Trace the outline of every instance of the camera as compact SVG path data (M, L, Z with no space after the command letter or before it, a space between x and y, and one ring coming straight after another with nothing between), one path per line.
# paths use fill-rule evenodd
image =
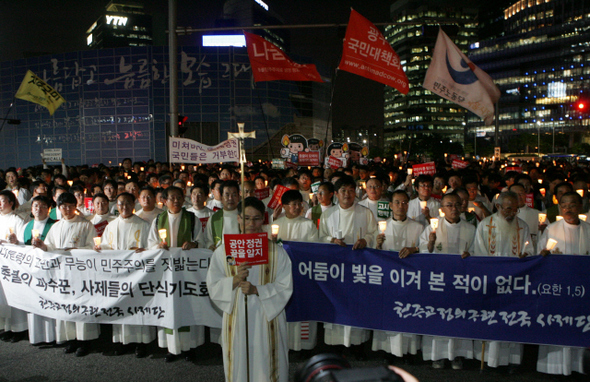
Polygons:
M295 382L387 382L385 381L403 382L403 380L398 374L384 366L371 368L352 368L349 362L341 356L334 354L319 354L311 358L299 367L295 375Z

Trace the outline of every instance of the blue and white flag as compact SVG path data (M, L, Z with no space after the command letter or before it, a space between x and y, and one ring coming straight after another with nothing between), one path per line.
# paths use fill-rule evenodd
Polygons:
M471 111L483 119L486 125L490 125L493 121L494 111L494 105L500 97L500 92L490 76L470 61L440 28L430 65L425 76L423 87L442 97L451 101Z

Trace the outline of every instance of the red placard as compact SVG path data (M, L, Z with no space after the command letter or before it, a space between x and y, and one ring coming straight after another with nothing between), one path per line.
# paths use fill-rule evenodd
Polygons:
M90 212L90 213L94 213L94 206L91 197L85 197L84 200L84 202L86 210Z
M255 233L253 234L224 234L224 240L226 259L231 265L239 265L246 262L250 265L268 264L268 233Z
M455 160L460 158L458 154L450 154L449 157L451 160Z
M515 171L519 173L522 173L522 167L516 166L505 167L505 173L511 171Z
M270 195L270 190L267 186L266 188L260 189L255 189L254 192L256 198L260 200L262 200L266 198Z
M457 159L454 159L452 162L452 168L455 169L463 169L468 167L469 163L466 161L461 160Z
M533 208L534 208L534 194L532 193L527 193L526 195L526 199L525 203L528 207Z
M331 169L337 169L341 167L342 167L342 160L338 158L331 156L330 156L328 160L328 165L329 165Z
M106 220L94 225L98 237L102 237L103 234L105 229L109 222Z
M426 175L434 175L436 172L435 163L433 162L428 162L423 164L413 165L412 167L414 176L417 176L425 174Z
M286 161L284 162L286 167L288 168L292 168L297 169L298 165L299 164L290 161Z
M320 162L320 153L316 151L305 152L301 151L299 152L298 153L298 165L301 166L319 166Z
M274 210L277 206L281 205L281 198L282 196L289 188L286 187L281 185L277 185L277 186L274 193L273 193L272 197L267 206L269 208Z
M209 219L209 217L205 217L203 218L199 218L200 221L202 225L202 231L204 232L208 221Z

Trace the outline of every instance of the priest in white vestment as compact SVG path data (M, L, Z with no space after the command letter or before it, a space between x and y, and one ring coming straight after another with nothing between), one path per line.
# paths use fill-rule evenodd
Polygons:
M518 207L518 195L509 191L500 193L496 201L498 212L486 218L480 222L477 229L476 238L475 256L491 256L524 257L535 252L527 223L517 217ZM523 344L497 341L491 341L486 344L484 359L489 367L508 366L514 369L521 363ZM481 341L474 341L474 349L481 349ZM476 350L475 355L477 359L481 359L481 351Z
M527 223L532 241L534 250L533 253L537 254L540 250L537 249L537 243L540 238L541 231L539 229L539 215L540 211L534 208L532 208L526 205L526 197L527 195L525 187L519 183L515 183L509 187L510 191L518 195L519 207L517 217Z
M167 249L171 247L181 247L184 251L199 247L196 238L201 231L200 224L194 215L183 208L184 202L184 194L181 188L170 186L165 191L167 211L162 213L152 222L148 239L148 248L153 249ZM176 356L184 352L184 357L189 360L193 357L192 350L205 342L205 335L204 326L200 325L187 326L178 329L158 328L158 343L159 347L168 349L168 353L165 358L166 363L176 360ZM166 234L165 239L160 239L159 230L164 230Z
M48 217L49 211L50 199L45 196L36 196L32 198L31 211L34 219L25 226L24 235L24 241L25 245L35 245L39 241L45 240L47 234L51 227L56 221ZM29 333L29 340L30 344L50 343L55 341L56 321L54 319L31 313L27 313Z
M378 209L379 205L379 202L383 202L386 205L388 205L389 201L386 197L383 197L383 182L378 178L371 178L366 181L366 193L367 197L359 202L358 204L367 208L372 212L377 222L378 221L383 221L387 220L390 216L383 216L379 217ZM382 211L382 216L388 212L386 211Z
M238 266L231 265L227 262L224 245L220 246L213 254L207 276L207 284L211 300L223 311L222 346L225 380L233 382L252 381L270 381L287 382L289 377L288 345L286 316L284 309L291 297L293 285L290 259L282 247L270 241L269 246L269 264L250 266L246 264ZM244 209L238 218L241 225L243 216L245 223L245 233L263 233L262 227L265 205L254 197L246 198ZM245 317L245 300L247 298L248 322ZM249 330L249 347L246 346L246 330ZM249 380L247 373L247 352L249 356Z
M377 245L375 249L393 251L397 251L400 258L404 258L419 251L419 238L424 228L421 224L407 217L409 198L406 192L401 190L393 191L392 200L389 205L392 211L392 217L386 220L387 224L384 233L377 236ZM413 334L389 331L373 330L372 351L383 350L398 357L402 357L407 354L416 355L421 343L421 336Z
M142 209L136 210L135 215L144 220L150 225L158 215L164 211L156 206L156 197L154 191L151 187L147 186L140 191L139 196L139 203Z
M445 216L439 218L436 230L432 230L432 225L427 225L420 237L420 252L427 253L459 254L463 257L467 257L473 253L476 229L473 225L460 219L461 199L456 193L449 193L442 196L441 203ZM445 359L451 360L452 369L463 369L463 358L468 359L473 358L473 341L464 339L456 338L428 336L423 336L422 341L423 360L433 360L433 368L440 369L445 368Z
M208 221L205 230L205 247L214 250L223 243L223 234L234 234L239 233L237 221L237 207L239 200L239 187L236 181L225 181L220 186L221 199L224 207L211 216Z
M550 254L590 255L590 224L578 218L582 210L582 197L575 192L569 192L561 196L559 204L563 219L550 224L541 236L538 245L541 255L546 256ZM584 373L583 364L583 358L584 348L540 345L537 364L537 371L550 374L571 375L572 372ZM547 249L547 242L550 238L557 242L551 251Z
M191 188L190 195L192 206L186 210L193 213L194 213L197 218L200 222L202 227L202 231L197 240L199 243L199 248L207 248L205 241L205 230L208 222L211 217L214 213L214 211L205 206L209 189L207 185L198 183Z
M144 220L133 214L135 202L133 194L127 193L122 193L117 196L117 206L119 213L118 217L107 225L102 236L100 248L94 249L121 250L134 250L137 252L143 252L147 247L150 225ZM112 337L113 343L125 345L133 343L137 344L135 350L136 357L141 358L146 355L146 349L145 345L156 339L156 328L152 326L119 324L113 324L112 329ZM125 351L123 346L118 346L115 350L115 355L122 355Z
M349 176L343 176L335 183L335 189L339 204L330 208L323 213L320 220L320 242L331 243L342 246L352 245L352 249L374 248L378 230L376 221L370 210L357 204L355 200L356 184L353 178ZM354 345L359 345L369 339L370 334L369 330L329 323L324 323L325 334L324 339L327 345L343 345L347 347Z
M17 205L17 199L13 192L8 190L4 190L0 192L0 243L20 244L24 244L24 235L25 221L15 212ZM7 313L4 317L0 317L0 328L5 330L1 337L5 340L9 339L16 342L24 338L28 327L27 318L27 313L21 310L6 306L3 310ZM10 172L7 174L14 174L14 172Z
M432 197L433 181L432 177L428 175L420 175L415 179L414 186L418 192L418 197L411 200L408 207L408 217L420 223L424 226L428 225L430 221L430 218L438 218L440 205L439 201Z
M286 215L274 221L272 225L278 225L279 229L276 239L284 241L313 242L318 242L318 230L312 221L301 216L303 208L302 202L303 202L302 194L297 190L288 190L282 196L281 201ZM317 322L288 322L288 335L289 349L297 351L304 350L311 350L317 345Z
M87 248L93 248L94 244L93 238L96 237L96 231L92 223L81 216L76 214L76 207L77 201L74 195L66 192L59 195L57 199L57 205L63 218L52 226L47 235L45 242L35 246L40 248L45 251L78 249ZM68 342L64 350L67 354L75 352L77 356L86 356L89 352L89 341L99 338L100 326L97 324L56 320L56 343Z
M94 226L98 237L101 237L106 227L110 222L117 217L113 215L109 212L109 201L107 196L102 193L93 195L93 203L95 214L88 219Z

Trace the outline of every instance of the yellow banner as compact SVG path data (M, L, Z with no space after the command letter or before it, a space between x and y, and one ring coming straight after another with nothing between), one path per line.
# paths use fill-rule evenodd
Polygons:
M29 101L43 106L47 108L52 116L55 111L65 100L59 93L44 81L33 73L32 71L28 70L15 96L17 98Z

